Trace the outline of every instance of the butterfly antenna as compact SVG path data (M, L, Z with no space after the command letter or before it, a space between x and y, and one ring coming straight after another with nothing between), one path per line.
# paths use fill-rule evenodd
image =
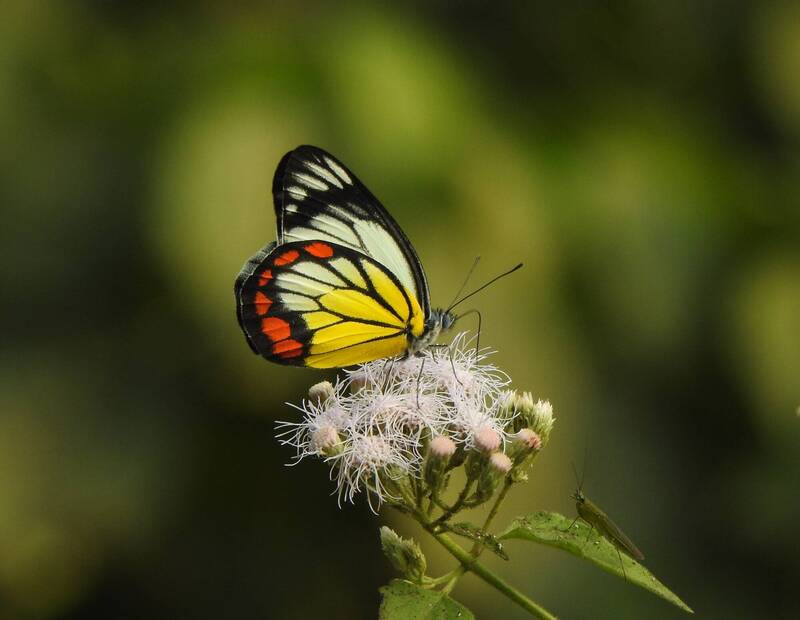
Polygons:
M520 263L509 270L495 277L475 290L453 303L447 308L447 312L451 311L455 307L500 279L512 273L521 268L524 264Z
M456 301L462 293L479 262L482 256L477 255L474 260L471 267L468 272L461 286L458 290L451 303L451 307Z

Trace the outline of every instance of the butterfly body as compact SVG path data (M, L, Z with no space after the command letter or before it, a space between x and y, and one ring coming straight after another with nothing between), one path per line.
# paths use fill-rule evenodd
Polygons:
M382 358L415 355L429 346L456 321L451 311L430 308L428 285L421 263L407 237L379 201L367 189L343 164L321 149L303 145L283 156L272 184L278 230L277 242L270 243L246 262L235 282L238 320L252 350L275 363L323 368L343 367Z
M435 308L437 309L431 309L429 318L425 322L424 329L421 335L410 340L407 355L413 355L426 349L433 344L441 333L450 329L454 324L456 320L456 316L448 310Z

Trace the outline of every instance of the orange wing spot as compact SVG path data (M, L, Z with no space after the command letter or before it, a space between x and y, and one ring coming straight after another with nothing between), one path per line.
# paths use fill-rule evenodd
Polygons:
M303 348L301 343L292 339L288 339L273 344L272 349L272 354L284 358L291 358L296 357L302 354Z
M273 302L266 295L259 291L254 295L254 302L256 313L260 316L266 314Z
M262 318L261 331L266 337L275 342L287 339L291 334L291 330L289 324L285 320L275 317L268 317L263 319Z
M295 261L299 256L299 252L295 250L289 250L277 257L274 261L274 265L278 266L282 266L287 265Z
M333 256L333 249L330 245L320 242L315 242L305 246L305 250L311 254L317 257L322 258L327 258Z
M267 284L268 281L272 279L272 273L270 269L265 269L260 275L259 282L259 286L263 286Z

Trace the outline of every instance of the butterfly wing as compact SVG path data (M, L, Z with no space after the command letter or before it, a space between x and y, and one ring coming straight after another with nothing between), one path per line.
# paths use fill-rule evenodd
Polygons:
M429 291L423 268L411 243L399 226L378 200L343 163L320 148L303 145L286 154L278 165L273 182L273 193L278 229L278 246L289 242L321 240L352 249L375 260L396 276L401 283L418 301L426 318L430 313Z
M396 276L375 260L346 246L315 240L268 245L245 263L235 285L239 322L252 349L267 359L281 364L328 368L347 366L401 354L407 349L409 333L419 337L424 332L424 315L418 301Z

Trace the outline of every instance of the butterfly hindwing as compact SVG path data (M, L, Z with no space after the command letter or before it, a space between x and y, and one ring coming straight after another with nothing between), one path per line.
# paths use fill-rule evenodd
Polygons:
M313 240L268 245L246 263L236 281L237 312L240 324L252 349L266 358L277 363L325 368L345 366L403 353L408 345L408 335L420 336L424 328L424 315L417 300L392 273L375 260L350 248L325 241Z
M423 268L411 243L392 217L376 198L343 163L322 149L311 146L300 146L285 155L277 168L273 182L273 192L278 229L278 246L291 242L320 240L346 247L372 258L389 270L418 301L426 317L430 312L429 292Z

